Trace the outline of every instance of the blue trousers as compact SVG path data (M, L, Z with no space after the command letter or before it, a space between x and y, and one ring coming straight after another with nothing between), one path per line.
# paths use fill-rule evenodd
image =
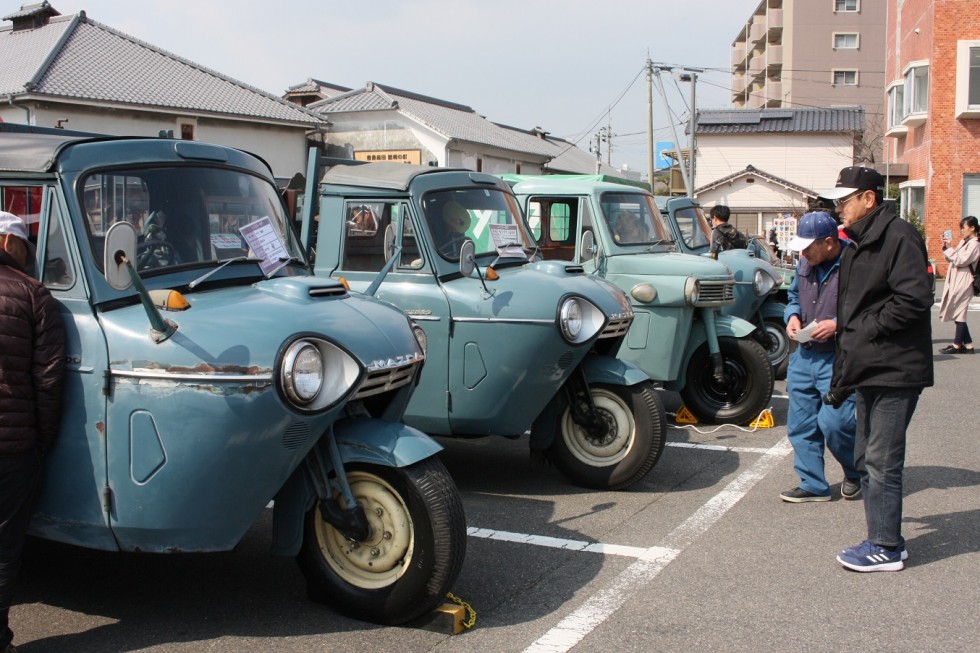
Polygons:
M788 423L787 428L788 438L794 450L794 469L801 479L800 486L803 490L820 495L830 495L830 488L825 476L824 463L825 446L840 464L846 478L856 480L861 477L854 464L855 426L855 399L853 395L837 409L822 403L822 397L830 389L835 351L820 351L799 347L791 357L787 373L787 390L789 397Z
M903 502L903 478L907 429L919 399L920 389L869 387L863 387L856 390L858 424L855 447L855 463L860 473L868 533L867 539L876 544L886 546L898 546L905 542L901 534Z

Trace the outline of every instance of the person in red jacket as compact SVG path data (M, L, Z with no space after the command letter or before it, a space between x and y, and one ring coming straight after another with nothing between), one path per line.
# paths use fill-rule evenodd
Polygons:
M60 423L65 344L64 326L57 302L40 282L25 273L30 249L27 227L18 216L0 211L0 653L14 653L8 619L13 586L20 564L22 550L40 480L42 458L52 445Z

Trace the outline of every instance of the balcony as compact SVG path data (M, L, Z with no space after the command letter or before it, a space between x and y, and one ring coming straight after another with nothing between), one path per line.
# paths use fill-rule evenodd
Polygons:
M783 46L770 44L766 50L767 56L767 67L771 69L774 67L781 67L783 63Z
M765 71L765 55L756 55L749 60L748 67L748 74L753 77L762 75Z
M731 63L734 70L744 70L747 50L744 43L740 43L732 47Z
M782 93L782 81L768 81L765 87L765 94L768 102L776 102L776 106L781 106L783 98Z
M760 23L753 23L749 29L747 42L756 43L762 40L766 37L766 32L764 24Z
M783 25L783 9L778 9L770 8L767 15L767 25L770 36L782 33Z

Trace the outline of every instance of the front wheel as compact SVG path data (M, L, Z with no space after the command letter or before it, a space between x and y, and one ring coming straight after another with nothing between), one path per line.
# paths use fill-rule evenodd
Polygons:
M430 458L405 468L393 468L369 465L350 465L346 472L355 500L363 507L370 525L370 536L364 541L351 541L323 519L316 505L307 513L302 547L297 559L306 579L310 597L352 617L381 624L400 624L431 610L442 601L452 586L462 566L466 542L466 527L461 499L451 478L439 459Z
M692 354L688 363L685 386L680 393L688 409L702 422L748 424L760 415L770 401L774 383L773 371L765 350L751 337L738 339L731 337L719 337L719 345L723 360L723 378L719 379L714 376L714 365L706 342Z
M781 320L764 320L763 339L767 342L766 351L776 379L785 379L790 356L795 349L797 344L795 340L791 340L786 332L785 324Z
M549 456L559 470L576 484L591 488L621 490L641 480L657 463L665 447L666 418L664 408L651 383L644 382L631 386L596 384L588 387L598 417L605 426L601 434L574 422L571 408L566 407L558 419L558 433L549 451Z

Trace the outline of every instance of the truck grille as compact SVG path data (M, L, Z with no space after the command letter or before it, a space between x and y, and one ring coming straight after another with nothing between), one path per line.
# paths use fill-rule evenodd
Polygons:
M360 399L379 394L398 388L410 382L414 377L415 371L423 359L420 355L417 360L399 366L370 370L364 380L353 395L353 399Z
M702 280L700 283L700 293L698 302L696 304L697 307L707 307L729 305L734 304L734 280L714 281L706 281Z
M632 314L627 316L615 317L610 319L607 325L598 338L611 338L624 336L628 331L633 320Z

